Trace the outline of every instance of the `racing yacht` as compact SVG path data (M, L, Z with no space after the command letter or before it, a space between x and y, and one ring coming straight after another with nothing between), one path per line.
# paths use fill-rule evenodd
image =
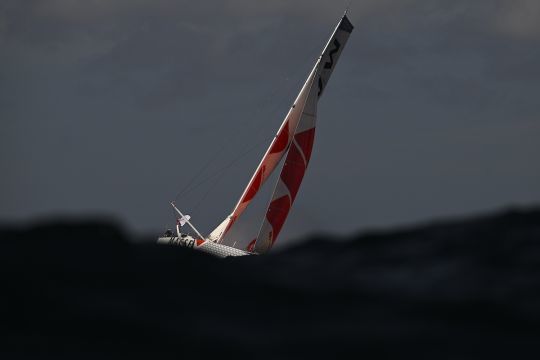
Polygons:
M192 223L189 215L184 215L173 202L171 204L177 216L176 231L169 230L162 236L158 238L158 243L182 246L205 252L218 257L240 256L266 253L272 248L288 216L301 184L310 160L314 141L318 100L322 96L331 75L354 27L345 13L338 23L286 116L231 213L207 236L203 236ZM223 240L284 157L283 165L257 236L249 242L245 239L239 239L231 246L224 244ZM184 233L180 230L186 225L192 229L193 234ZM244 248L235 245L248 243Z

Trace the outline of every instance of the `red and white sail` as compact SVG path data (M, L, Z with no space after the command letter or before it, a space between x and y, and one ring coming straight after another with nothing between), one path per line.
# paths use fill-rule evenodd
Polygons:
M220 242L249 204L276 167L286 153L287 156L262 225L258 237L248 245L248 250L263 253L269 250L275 241L286 219L295 198L308 165L314 140L317 108L317 103L324 90L332 72L353 28L348 18L344 16L340 21L306 81L273 140L232 212L207 238L211 241Z
M239 200L232 212L208 237L212 241L220 242L231 227L247 207L279 163L287 151L293 138L294 133L301 117L301 113L310 91L313 80L316 74L315 68L313 69L297 98L293 104L270 145Z
M341 20L325 48L321 57L315 66L317 75L312 86L304 107L299 123L293 137L286 159L275 188L264 220L254 244L248 247L257 253L264 253L272 247L285 222L290 210L297 195L311 156L314 140L316 123L317 103L327 83L353 27L345 15Z

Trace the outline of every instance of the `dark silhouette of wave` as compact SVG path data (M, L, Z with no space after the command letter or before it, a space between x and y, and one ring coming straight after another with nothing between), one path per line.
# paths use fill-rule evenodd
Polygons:
M0 264L4 278L2 316L3 344L0 348L0 358L183 358L255 358L259 359L367 357L374 358L466 359L473 358L538 358L540 335L540 208L508 211L476 218L456 220L399 230L373 232L336 241L329 236L314 237L297 246L265 256L219 259L183 248L158 246L151 242L134 244L132 237L116 224L101 221L40 223L27 227L4 226L1 231Z

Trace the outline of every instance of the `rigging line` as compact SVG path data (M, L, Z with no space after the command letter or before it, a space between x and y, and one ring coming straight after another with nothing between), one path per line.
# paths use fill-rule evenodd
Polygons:
M284 93L283 98L286 96L291 97L287 95L288 92L292 93L298 87L297 84L303 79L299 78L296 82L291 82L287 85L282 86L281 84L277 84L278 86L261 100L258 105L252 111L248 113L244 120L238 124L237 128L243 127L245 125L250 125L250 127L257 127L259 134L264 126L260 126L259 123L264 121L265 117L260 115L264 115L263 113L270 104L270 101L275 99L277 94ZM292 76L285 76L279 81L282 83L287 82L291 79L298 78L300 71L297 70ZM268 112L273 116L277 110L281 108L281 104L274 102ZM232 132L226 140L231 140L238 134L236 132ZM273 122L265 122L262 124L271 125L275 125ZM251 120L256 117L256 115L259 119L258 123ZM246 148L250 146L248 143L245 147ZM228 143L233 143L232 141L228 141ZM286 91L282 91L284 87Z
M192 177L188 183L177 193L175 197L174 196L175 201L178 201L179 197L182 196L195 180L198 177L203 173L213 160L212 158L206 162L204 166L200 168L196 175Z
M284 86L285 90L280 84L277 84L281 86L276 86L275 90L274 90L262 100L258 106L248 115L244 121L238 125L251 124L252 127L257 126L257 123L251 121L253 117L260 114L267 107L271 100L275 98L278 93L285 94L281 97L291 98L287 93L291 93L297 89L301 85L301 81L304 80L299 76L305 71L303 66L299 66L294 68L298 69L290 76L285 76L284 78L285 82L289 82L289 78L294 80L287 85L289 86ZM305 60L300 64L305 64L312 61L313 57L309 54L315 51L321 45L317 45L308 53L306 53L309 57L306 56ZM274 102L273 108L270 111L274 114L280 107L281 109L281 104ZM230 137L231 138L236 134L233 132ZM261 126L258 126L259 133L261 130ZM279 82L283 83L283 79ZM265 71L261 71L262 74ZM294 79L298 79L295 82Z
M175 201L189 191L191 191L198 186L190 188L197 178L200 178L203 173L208 169L208 167L222 155L225 148L225 144L231 142L226 140L231 140L232 136L222 141L220 145L218 150L214 154L216 155L211 156L207 161L183 188L175 197ZM239 124L239 126L246 122L252 118L250 115L243 123ZM213 178L214 173L208 176ZM259 146L259 143L255 144ZM217 172L221 172L219 169Z
M236 132L232 132L228 137L222 139L220 143L219 149L212 154L216 154L210 157L207 161L197 172L190 180L175 196L175 200L177 200L185 194L194 181L202 175L208 168L222 153L228 143L232 143L232 139ZM278 86L276 89L266 96L252 112L247 116L245 120L239 123L235 128L239 129L247 124L256 116L262 114L265 107L267 107L273 97L274 98L280 89ZM265 116L260 116L261 121Z
M217 183L222 179L218 176L234 165L249 153L256 149L260 144L270 142L274 136L270 137L266 135L251 146L248 143L249 148L244 147L245 150L239 155L235 157L232 161L222 168L219 169L205 179L204 179L190 187L186 186L183 191L192 191L196 189L207 182L212 181L212 184L195 206L193 211L197 211L203 202L213 190L215 190ZM292 76L285 78L288 82L289 78L298 79L289 85L289 89L284 93L290 93L291 95L296 88L300 87L303 82L303 78L299 78L299 74L305 70L296 71L296 73ZM274 105L272 113L276 113L279 107L280 109L282 105L278 103ZM264 129L264 127L259 127L258 133L255 138L259 137ZM216 157L212 157L207 163L204 168L207 168L210 163L214 161ZM268 96L265 100L272 98L280 89L276 89L271 96ZM254 113L258 112L262 112L263 104L259 109L254 111ZM193 180L204 171L201 169ZM312 62L311 57L308 61L304 61L303 63ZM192 180L188 185L193 184ZM291 97L287 94L285 94L289 98ZM226 146L222 146L220 148L222 149ZM315 47L311 52L315 51Z
M219 182L220 178L218 177L216 177L212 184L195 206L193 207L192 212L194 214L197 212L200 206L207 197L215 187L218 182Z
M189 189L196 179L201 177L202 175L209 167L222 153L228 143L232 143L232 139L236 132L232 132L228 137L222 140L218 151L213 154L208 160L181 190L176 194L175 199L177 201L190 190L197 188L199 186L195 186L191 189ZM238 129L249 123L254 117L263 113L264 108L268 106L270 99L273 99L280 89L277 87L270 95L266 96L244 121L240 122L236 127ZM297 71L290 78L297 78L297 80L290 83L287 90L282 93L288 96L298 87L302 80L299 74L304 71L302 67L299 66ZM311 53L315 52L319 46L318 44L308 53L309 57L302 63L312 62L313 56L312 58ZM272 116L276 114L281 105L279 102L274 104L274 108L270 111ZM266 129L264 126L259 126L259 129L255 137L259 137L262 131ZM288 81L290 77L286 77L285 80ZM255 146L259 146L259 142L257 142ZM222 172L222 170L218 170L218 174ZM249 148L248 152L254 149ZM262 123L263 116L260 117ZM250 122L255 125L258 123ZM243 148L245 149L250 145L249 145ZM212 177L215 175L209 175Z
M194 190L203 184L211 180L225 171L237 163L240 159L244 157L255 149L263 143L263 141L265 142L269 141L269 137L260 141L244 152L235 158L231 161L225 166L216 171L215 173L195 184L187 191L192 191Z
M211 156L207 161L197 172L175 197L176 202L186 193L191 190L192 190L198 186L196 186L190 189L190 187L209 167L223 152L226 147L225 144L232 143L232 139L235 134L235 131L228 137L222 140L220 145L218 151L214 152L215 155ZM272 93L264 98L260 106L253 110L253 112L243 121L235 127L240 128L252 120L256 116L262 114L265 107L267 107L271 100L281 90L277 87ZM248 143L241 151L247 150L249 152L254 149ZM265 126L259 126L259 130L256 137L259 137ZM274 109L272 111L272 115L277 111L277 105L274 105ZM255 147L259 145L261 141L255 142ZM266 118L264 116L260 116L261 121ZM288 91L292 93L292 88ZM267 136L262 140L267 140ZM221 169L217 171L221 173ZM211 174L210 177L215 176Z
M192 183L194 181L203 174L205 170L209 167L211 163L215 161L226 147L225 144L232 143L231 141L233 137L237 132L233 130L228 137L223 138L220 142L219 150L212 153L217 155L214 155L209 158L209 159L190 180L183 188L180 192L176 194L175 199L176 200L184 194L185 194L186 190ZM235 128L239 129L250 123L256 125L258 124L251 121L254 117L260 115L270 102L280 90L282 86L277 86L269 95L265 96L253 110L246 116L245 120L239 123ZM262 73L266 70L263 70L258 73ZM288 82L288 77L284 79ZM265 118L262 115L261 120ZM292 92L292 89L287 90ZM259 125L259 130L261 127Z
M236 131L233 131L228 137L222 138L219 144L219 149L211 154L213 154L199 170L182 189L179 193L176 194L175 199L176 201L180 197L185 194L188 189L196 179L200 177L209 166L222 154L224 149L226 148L226 144L232 143L232 137L235 135ZM255 116L263 112L264 108L269 104L269 100L274 97L279 90L276 86L276 89L269 95L264 98L252 111L246 118L245 120L241 122L237 125L235 130L237 130L249 123Z
M301 76L305 73L305 66L298 66L299 71L298 69L292 75L285 78L286 81L292 80L287 88L281 93L283 94L280 98L280 100L275 102L269 114L269 117L274 117L277 113L277 112L282 110L282 103L285 99L289 99L294 96L295 91L298 92L301 88L303 84L305 78ZM266 121L263 126L259 126L257 131L254 137L256 139L260 137L262 133L266 131L270 126L274 126L277 125L273 122ZM313 57L311 55L308 59L303 61L302 64L305 65L310 63L313 61ZM279 89L276 89L272 95L268 98L274 98L274 95L278 93ZM312 48L309 54L315 52L319 45ZM250 145L248 144L243 148L246 148ZM286 110L289 111L290 107ZM267 138L265 135L265 139Z
M192 212L194 213L198 210L200 206L210 193L215 187L218 182L219 182L220 178L218 177L216 177L212 184L208 187L208 189L205 193L193 208Z
M286 89L281 93L283 94L279 101L274 103L274 107L271 112L272 117L277 114L277 110L281 109L281 103L285 98L289 99L294 96L294 91L300 89L303 84L305 77L301 77L305 72L305 68L307 68L310 63L316 63L318 60L313 61L313 59L317 59L321 51L319 42L310 48L310 51L305 53L307 55L301 66L296 67L297 70L290 76L286 80L292 79L293 80ZM260 126L255 136L255 138L259 137L262 132L268 129L270 122L264 124L267 126ZM334 30L329 30L326 34L324 38L326 39L330 37ZM276 125L272 123L271 125Z
M218 156L212 156L199 170L190 180L187 185L185 185L181 191L175 196L175 200L177 201L180 197L184 195L195 180L202 175L202 174L217 157ZM221 151L224 149L225 145L221 143L220 148L217 152L217 154L221 154Z
M265 205L262 209L262 214L260 209L256 212L253 214L257 215L264 220L266 217L266 212L269 205ZM229 246L235 247L236 243L238 243L237 239L236 238L234 242L231 246L230 244L232 240L229 238L227 238L227 233L222 240L222 244ZM275 183L280 176L280 172L278 171L272 174L271 174L269 178L268 179L268 183ZM277 169L282 168L286 160L286 159L285 155L278 163L276 167ZM258 236L258 230L256 230L255 238L259 237ZM240 241L240 245L243 246L247 244L242 244L242 241ZM233 230L231 230L232 234Z

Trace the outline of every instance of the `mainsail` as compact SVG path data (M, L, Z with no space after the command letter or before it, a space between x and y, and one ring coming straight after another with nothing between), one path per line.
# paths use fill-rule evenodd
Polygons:
M285 154L287 155L258 236L248 246L248 250L263 253L269 250L275 241L285 221L296 196L310 159L315 133L317 103L324 90L332 72L353 28L345 14L338 24L311 72L273 140L232 212L207 238L219 243L244 211L262 186L274 170Z
M279 163L287 151L293 138L294 133L300 120L302 111L311 89L311 84L316 74L316 69L314 68L311 73L284 120L248 184L232 212L207 238L213 241L220 242L231 227L247 207Z

